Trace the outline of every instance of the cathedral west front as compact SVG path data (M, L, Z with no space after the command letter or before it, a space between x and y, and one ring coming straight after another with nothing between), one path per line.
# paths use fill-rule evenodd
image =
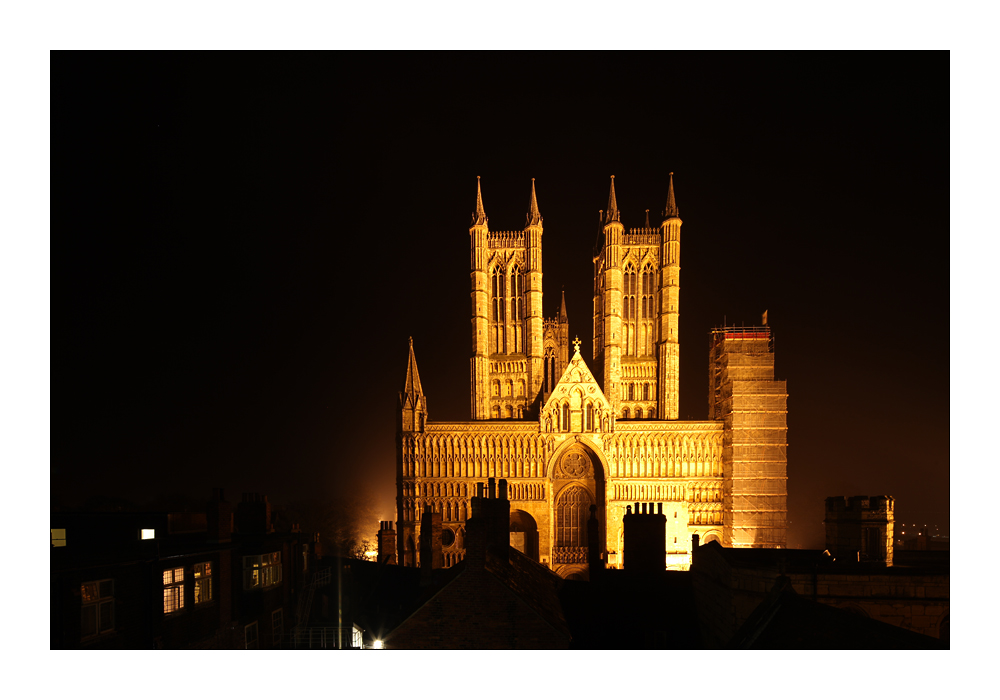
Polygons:
M400 565L419 566L421 515L428 510L441 514L443 564L450 567L464 557L464 526L477 485L492 477L507 479L511 513L510 544L564 577L586 578L590 506L596 506L604 566L621 567L623 559L622 520L627 507L662 511L666 517L666 568L688 569L692 535L730 547L785 547L786 526L786 382L775 380L772 338L769 326L715 328L709 332L709 407L705 421L678 421L680 342L679 334L681 225L671 172L662 223L626 231L620 221L613 176L594 268L592 366L582 360L579 338L572 341L564 298L557 318L545 319L542 313L542 220L532 179L527 225L521 231L490 231L479 184L469 233L471 294L470 421L430 421L412 340L397 422L397 554Z

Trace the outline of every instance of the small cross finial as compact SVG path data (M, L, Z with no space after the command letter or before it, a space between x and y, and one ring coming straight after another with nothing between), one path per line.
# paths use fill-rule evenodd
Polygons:
M573 342L574 347L574 351L575 353L579 353L581 342L578 337L577 335L575 339Z

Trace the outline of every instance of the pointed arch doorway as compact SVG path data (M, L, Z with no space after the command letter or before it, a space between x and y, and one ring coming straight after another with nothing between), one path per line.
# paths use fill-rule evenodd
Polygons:
M565 578L589 578L588 559L590 536L588 525L591 506L596 506L598 529L596 546L602 551L605 534L605 497L604 476L600 460L587 445L577 441L558 456L551 473L553 498L552 505L551 551L553 571Z

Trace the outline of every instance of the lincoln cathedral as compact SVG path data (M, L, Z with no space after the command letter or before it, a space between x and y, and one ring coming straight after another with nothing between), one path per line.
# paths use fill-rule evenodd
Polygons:
M479 184L469 233L471 292L470 420L438 423L429 418L412 340L397 420L397 474L398 562L409 567L419 565L421 516L426 510L441 514L443 564L448 567L464 558L465 523L477 485L492 476L508 480L511 545L566 578L587 578L588 520L592 504L597 508L599 543L606 568L621 567L623 552L622 520L627 508L666 514L667 569L687 570L693 534L704 544L716 539L729 548L786 546L786 382L775 380L772 336L765 318L761 326L708 328L708 403L706 420L679 421L680 217L671 172L661 224L626 230L621 223L612 175L607 209L601 212L602 232L594 254L592 364L584 362L578 333L571 334L564 297L556 318L543 318L543 222L532 180L526 227L518 231L491 231Z

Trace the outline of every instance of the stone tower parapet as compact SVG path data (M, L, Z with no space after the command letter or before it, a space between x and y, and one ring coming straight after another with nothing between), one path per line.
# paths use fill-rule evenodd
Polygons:
M830 497L826 499L825 510L826 547L836 557L842 559L875 562L883 562L888 566L892 566L894 534L894 499L889 496L876 496Z

